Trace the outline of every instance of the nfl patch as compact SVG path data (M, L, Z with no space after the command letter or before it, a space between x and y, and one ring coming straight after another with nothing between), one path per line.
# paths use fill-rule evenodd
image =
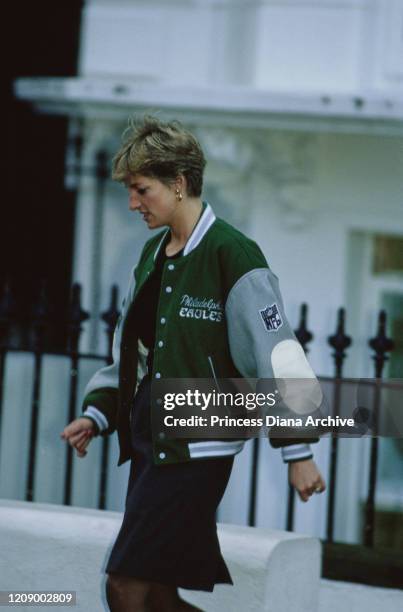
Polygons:
M276 303L273 304L264 308L266 309L258 310L262 318L266 331L271 332L275 332L283 325L283 321L279 312L278 307Z

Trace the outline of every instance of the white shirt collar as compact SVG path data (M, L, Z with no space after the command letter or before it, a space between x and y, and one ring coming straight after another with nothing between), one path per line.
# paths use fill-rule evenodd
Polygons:
M205 208L199 220L193 230L183 250L183 256L188 254L197 247L209 229L216 219L215 215L210 204L205 201ZM154 260L155 260L164 241L169 231L167 228L160 241L154 254Z

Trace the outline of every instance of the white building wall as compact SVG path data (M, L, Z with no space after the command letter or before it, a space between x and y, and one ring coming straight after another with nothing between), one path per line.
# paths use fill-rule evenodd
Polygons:
M403 69L401 60L403 44L402 40L403 6L401 0L157 0L147 2L143 0L87 0L83 14L81 57L81 74L86 75L145 77L169 83L205 86L222 83L244 84L275 91L314 91L326 93L349 92L363 93L367 90L402 89Z

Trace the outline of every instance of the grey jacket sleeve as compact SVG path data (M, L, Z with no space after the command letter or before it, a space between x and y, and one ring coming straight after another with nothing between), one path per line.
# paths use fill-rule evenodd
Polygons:
M269 268L257 268L243 275L231 289L226 304L226 315L231 355L235 365L242 375L249 378L268 379L286 379L310 380L309 389L309 397L301 400L301 394L284 391L287 386L282 384L281 396L289 413L300 416L319 406L322 400L322 394L319 384L305 355L286 317L279 287L278 279ZM272 447L282 447L282 459L287 462L305 459L313 457L309 442L318 442L317 436L292 438L292 431L283 430L280 437L278 428L272 428L269 434Z

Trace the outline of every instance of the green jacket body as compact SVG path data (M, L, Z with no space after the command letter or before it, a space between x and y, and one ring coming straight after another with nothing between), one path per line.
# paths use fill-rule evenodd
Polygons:
M226 222L216 217L210 205L203 203L204 210L180 257L164 263L157 313L152 378L272 378L292 376L312 376L311 369L285 315L277 278L270 269L258 245ZM104 424L102 435L117 430L120 449L119 466L131 457L129 414L137 386L146 372L147 351L138 338L141 321L127 317L129 308L134 305L147 281L153 273L157 254L169 242L169 230L164 230L146 242L139 261L131 274L128 290L114 335L113 350L113 364L97 371L86 386L83 410ZM154 462L158 465L235 454L243 448L245 440L200 440L170 439L153 431ZM308 443L318 439L269 438L274 447L283 446L283 460L290 461L309 458L313 455ZM161 405L151 405L150 410L162 410Z

